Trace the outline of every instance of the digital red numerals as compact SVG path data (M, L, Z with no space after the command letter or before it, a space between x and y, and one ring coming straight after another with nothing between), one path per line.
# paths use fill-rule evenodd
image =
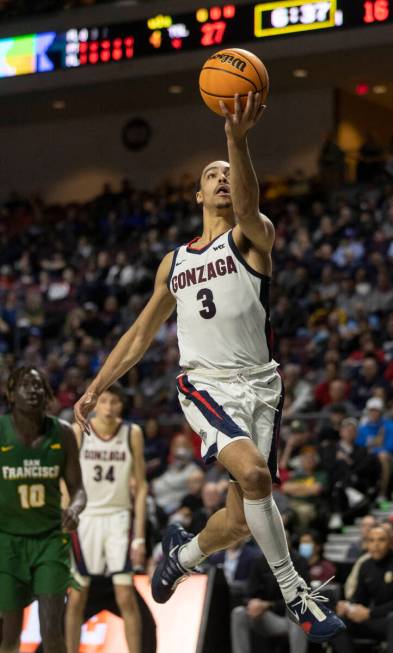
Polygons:
M215 21L217 22L206 23L201 26L202 37L201 40L201 45L206 47L216 45L222 43L225 31L227 24L225 21Z
M363 5L364 11L363 21L368 24L373 23L377 21L381 22L387 20L389 16L389 4L388 0L366 0Z
M104 63L111 61L118 61L125 58L132 59L134 55L134 37L128 36L123 38L105 39L98 41L85 41L79 43L79 63L83 65L88 63L92 64L96 64L99 60Z

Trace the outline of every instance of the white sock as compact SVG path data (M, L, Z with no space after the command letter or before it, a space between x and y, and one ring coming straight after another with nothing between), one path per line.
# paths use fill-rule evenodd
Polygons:
M186 544L182 545L179 550L178 557L180 563L184 568L188 569L192 569L202 562L207 556L202 552L198 544L198 536L195 536L191 541Z
M278 582L285 601L290 602L298 595L298 586L305 586L305 583L295 570L289 552L285 532L281 516L271 494L263 499L257 500L243 499L246 522L254 538L264 554L270 567Z

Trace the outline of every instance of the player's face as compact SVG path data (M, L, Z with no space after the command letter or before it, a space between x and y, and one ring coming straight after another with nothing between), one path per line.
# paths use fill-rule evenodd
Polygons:
M32 370L23 375L15 389L14 396L14 409L24 412L33 413L40 413L44 412L46 403L46 394L44 384L37 370Z
M97 402L96 407L96 416L104 421L109 421L117 418L121 416L122 412L123 405L121 401L118 396L108 392L103 392L100 396Z
M202 203L205 207L210 208L223 209L232 207L230 183L230 170L228 162L219 161L208 164L202 172L200 184L200 190L197 194L197 202Z

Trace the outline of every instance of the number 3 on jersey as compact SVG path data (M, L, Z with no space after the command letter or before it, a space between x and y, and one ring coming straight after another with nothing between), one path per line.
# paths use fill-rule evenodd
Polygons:
M203 310L200 310L199 313L204 319L209 319L214 317L216 313L216 306L213 300L213 294L210 289L204 288L206 289L200 289L197 294L197 300L202 300L202 304Z

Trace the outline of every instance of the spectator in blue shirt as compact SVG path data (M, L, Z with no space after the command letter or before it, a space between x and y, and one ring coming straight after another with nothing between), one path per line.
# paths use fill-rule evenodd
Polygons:
M370 452L378 455L382 469L381 498L387 498L392 470L393 458L393 420L383 418L384 403L379 397L371 397L366 404L367 417L358 429L358 433L355 444L367 447Z

